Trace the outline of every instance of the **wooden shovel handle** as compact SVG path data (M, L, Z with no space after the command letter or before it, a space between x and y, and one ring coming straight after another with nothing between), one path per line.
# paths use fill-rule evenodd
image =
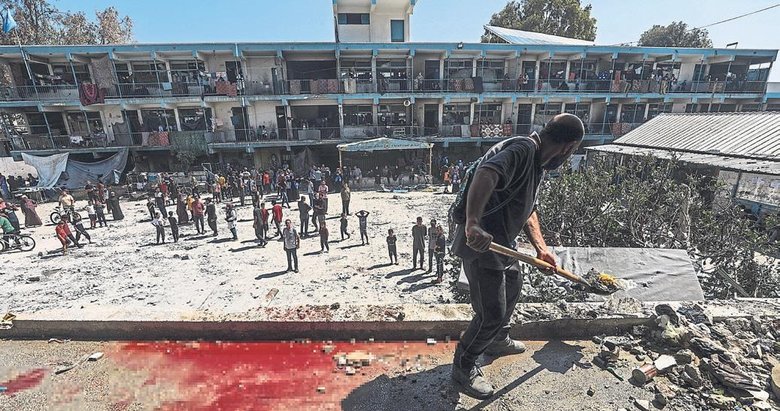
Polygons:
M491 242L489 249L492 251L497 253L526 263L534 266L540 269L554 272L560 276L569 280L586 286L590 286L585 280L573 273L560 267L554 266L545 261L529 255L521 253L513 249Z

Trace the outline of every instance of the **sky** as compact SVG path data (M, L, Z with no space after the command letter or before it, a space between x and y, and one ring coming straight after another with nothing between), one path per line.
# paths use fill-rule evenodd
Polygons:
M194 42L228 42L333 41L332 0L227 0L220 2L208 2L200 0L185 3L175 0L51 0L60 10L85 11L89 16L96 10L113 5L123 14L131 17L135 22L134 33L138 43ZM664 25L681 20L694 28L776 4L779 0L655 0L649 1L627 0L582 0L583 4L593 4L592 14L597 20L597 44L612 44L636 41L643 31L655 24ZM418 0L411 20L411 42L478 42L481 35L492 14L503 8L507 0ZM727 43L739 42L738 48L780 48L780 6L764 12L708 28L709 33L715 47L724 47ZM780 67L773 69L770 81L780 81Z

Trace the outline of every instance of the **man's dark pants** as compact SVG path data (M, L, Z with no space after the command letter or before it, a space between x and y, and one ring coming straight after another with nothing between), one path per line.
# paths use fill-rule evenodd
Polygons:
M522 278L517 270L493 270L479 267L477 260L464 261L463 268L469 282L471 303L475 313L467 329L460 340L455 353L454 364L463 369L468 369L493 341L501 341L508 337L510 328L509 324L516 304L520 295Z
M201 234L205 233L204 222L204 217L201 215L197 215L193 217L197 233Z
M424 261L425 251L424 247L419 247L415 246L414 248L413 246L413 266L417 268L417 258L419 252L419 260L420 268L424 268Z
M287 257L288 265L288 270L297 270L298 266L297 249L293 248L291 249L285 249Z
M428 247L428 257L429 267L428 272L432 271L433 267L434 254L434 248L432 248Z
M308 214L302 214L300 215L301 225L301 234L305 236L306 235L308 234L308 226L309 221Z

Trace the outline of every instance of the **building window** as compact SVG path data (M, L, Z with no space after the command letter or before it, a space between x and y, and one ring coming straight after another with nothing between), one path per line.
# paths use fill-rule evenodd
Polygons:
M763 106L759 103L754 103L756 104L742 104L741 107L740 111L743 112L760 112L761 110L761 106Z
M453 104L449 105L444 105L443 117L443 121L444 125L469 125L470 119L470 104Z
M472 60L468 59L446 59L445 62L445 79L461 79L468 78L472 77L472 69L473 65Z
M405 37L404 20L391 20L391 42L405 42Z
M89 70L87 64L79 64L73 63L72 68L70 64L53 64L52 69L53 75L60 78L65 84L72 85L89 82L92 82ZM73 75L75 70L75 76Z
M347 106L343 106L344 124L346 126L360 126L373 125L372 105L361 105Z
M546 103L544 104L537 104L534 117L534 125L544 126L555 116L562 113L562 103Z
M104 133L104 126L99 112L82 112L68 112L66 115L71 134L84 136L96 133Z
M685 112L688 113L698 113L699 111L699 105L697 104L686 104L686 107Z
M367 13L338 13L338 24L343 25L366 25L370 24L370 15Z
M196 84L198 81L199 73L205 72L205 64L201 61L170 61L170 69L172 81L177 82L182 82Z
M165 64L161 62L146 61L144 62L132 62L131 64L121 63L115 63L116 72L120 83L151 84L157 84L163 82L168 82L168 73Z
M623 104L621 112L621 123L639 123L643 122L644 116L645 104Z
M45 113L27 113L27 121L30 134L36 135L37 134L48 134L48 130L50 129L52 135L63 135L67 134L64 120L61 112L49 112Z
M649 106L647 120L651 119L663 113L672 113L672 103L656 103L654 104L650 104Z
M379 105L378 118L380 125L387 126L403 126L407 125L407 108L401 104L394 105Z
M211 115L211 108L181 108L177 110L179 111L180 129L183 131L208 131L212 128L210 127Z
M696 64L694 68L693 76L692 81L697 82L703 81L705 80L705 76L706 66L702 64Z
M477 119L479 124L500 124L502 116L502 104L477 104L475 107L475 116Z
M174 110L150 109L152 110L141 110L141 113L143 121L143 129L148 132L159 131L176 131L176 127Z

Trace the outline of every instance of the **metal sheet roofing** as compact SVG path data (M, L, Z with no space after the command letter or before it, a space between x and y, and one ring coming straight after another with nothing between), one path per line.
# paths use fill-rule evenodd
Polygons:
M369 140L350 143L340 144L336 147L339 151L350 152L368 152L390 150L399 150L430 149L434 144L411 140L395 139L383 137Z
M688 163L716 167L722 170L727 170L740 171L759 174L776 175L780 175L780 161L776 161L725 156L714 154L706 154L683 152L669 150L627 146L613 144L606 145L587 147L586 150L606 153L632 155L633 156L642 156L649 155L657 158L670 159L676 156L678 160Z
M653 148L694 153L708 154L780 161L780 112L749 112L745 113L686 113L662 114L614 141L615 145Z
M495 26L485 25L484 28L495 35L499 37L508 43L520 45L536 45L540 44L555 45L573 45L592 46L596 44L592 41L589 41L541 33L504 28Z

